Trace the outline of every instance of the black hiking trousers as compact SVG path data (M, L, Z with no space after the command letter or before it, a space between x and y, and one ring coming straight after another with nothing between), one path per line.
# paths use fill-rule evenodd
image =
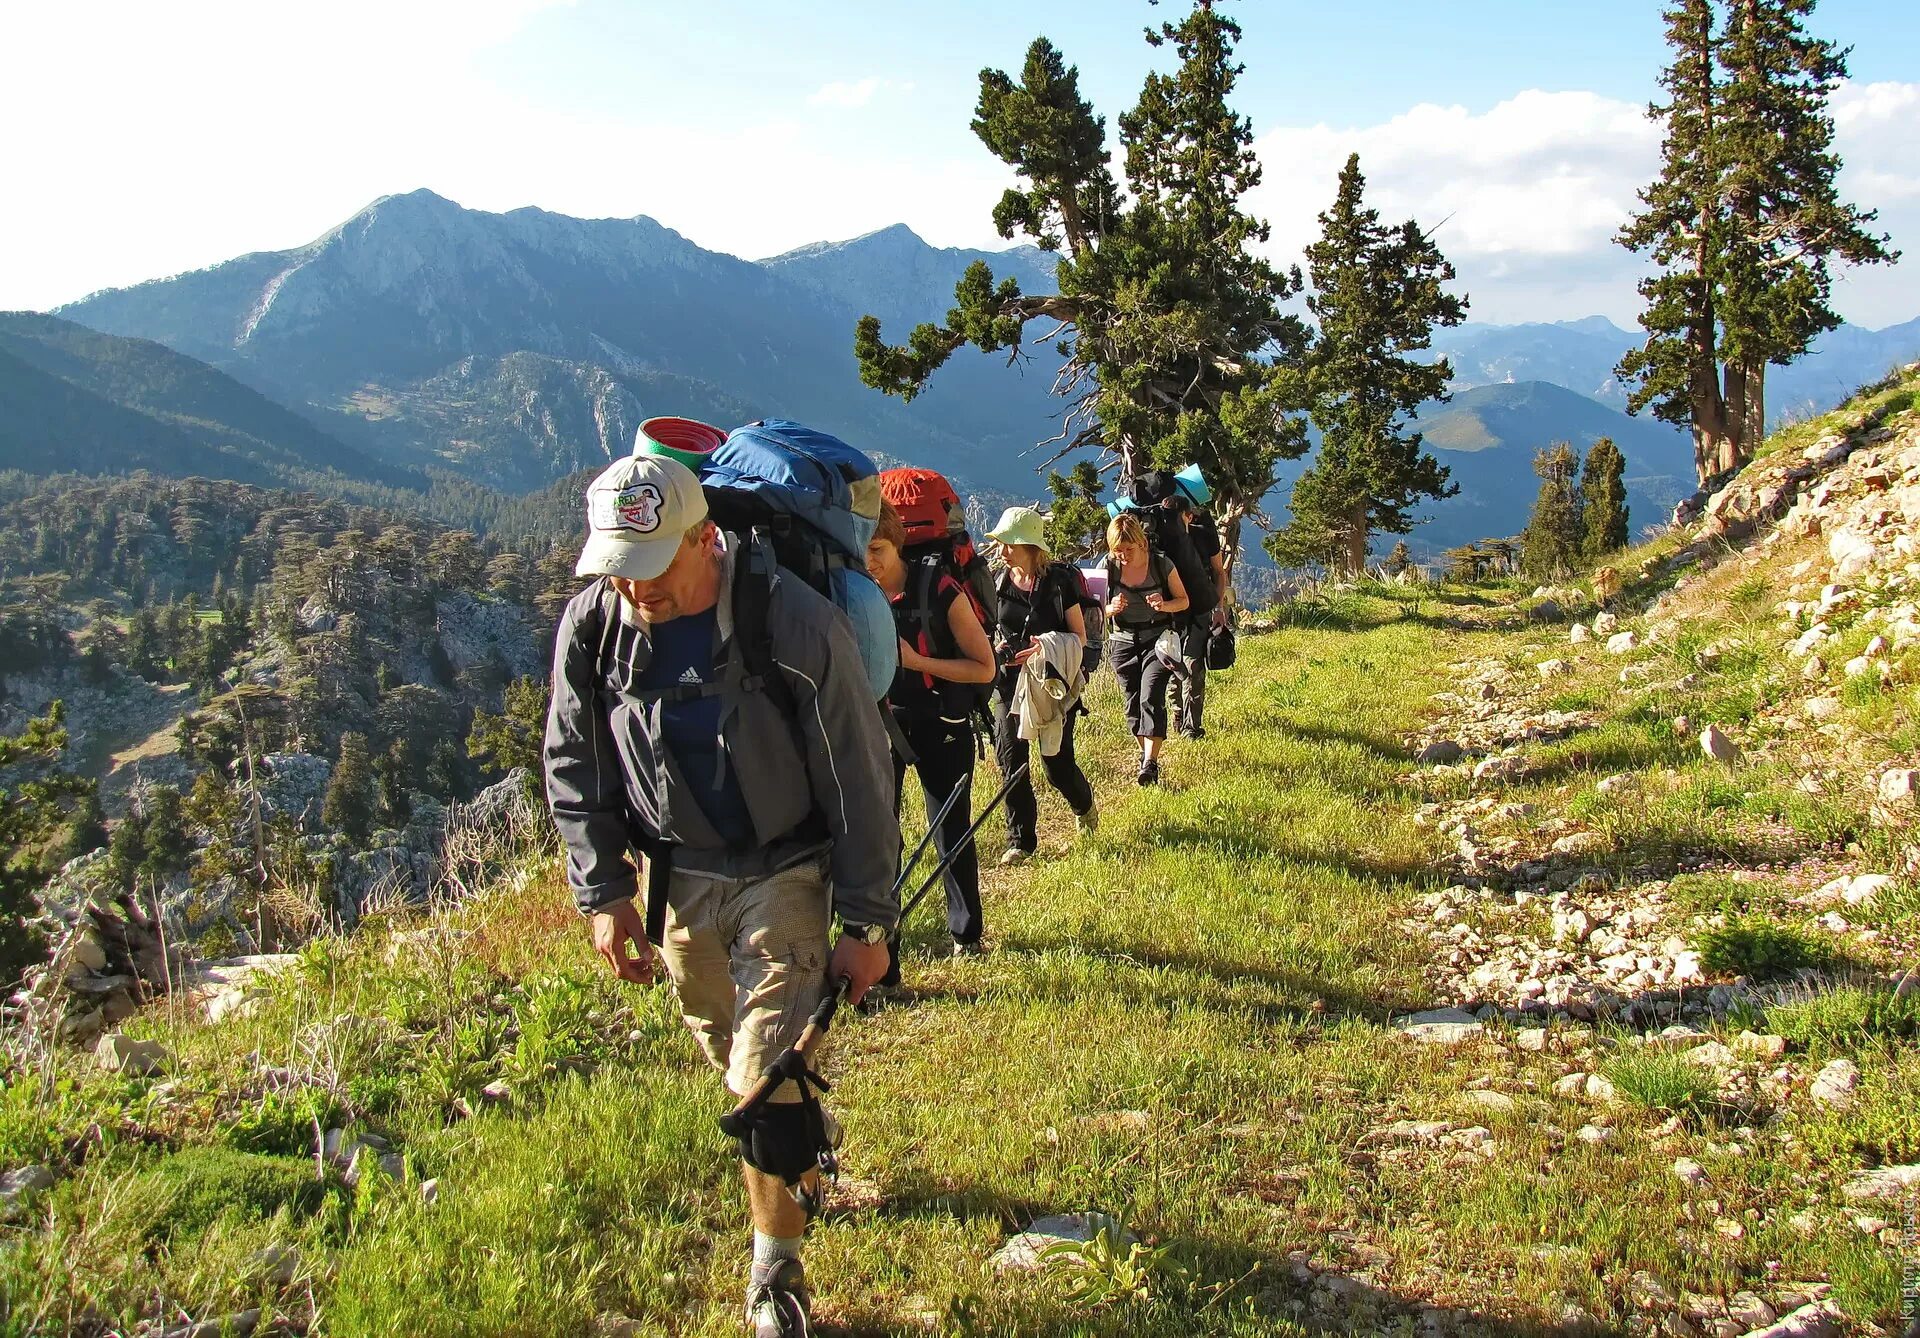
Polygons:
M1151 626L1136 631L1116 627L1110 634L1107 643L1109 661L1122 687L1129 730L1137 738L1165 739L1167 731L1167 690L1172 671L1154 650L1164 626Z
M1048 779L1076 815L1085 815L1095 804L1090 783L1075 758L1074 739L1079 709L1070 710L1064 725L1060 749L1054 756L1040 758ZM1002 672L993 701L996 759L1003 779L1031 760L1031 742L1018 737L1020 717L1010 709L1015 673ZM1030 772L1009 790L1006 800L1006 821L1009 847L1032 853L1037 849L1037 798Z
M1185 616L1180 624L1183 645L1182 656L1187 674L1174 677L1169 687L1174 727L1181 732L1196 733L1202 728L1207 676L1207 653L1214 614L1210 610Z
M975 757L974 736L971 720L949 721L930 714L895 712L895 719L918 760L916 766L928 821L932 821L959 785L968 793L950 810L933 842L937 857L944 859L949 851L960 849L944 877L949 932L956 943L977 943L983 934L977 846L967 833L972 821L971 787ZM903 798L906 763L895 753L896 814ZM904 892L910 896L924 879L922 872Z

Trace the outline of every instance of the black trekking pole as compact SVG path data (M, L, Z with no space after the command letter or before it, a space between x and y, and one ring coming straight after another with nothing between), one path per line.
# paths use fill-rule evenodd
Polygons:
M923 854L942 826L961 796L969 787L970 775L958 782L935 816L931 818L927 828L911 856L903 864L892 890L892 895L897 897Z
M944 855L913 896L903 907L896 925L896 936L904 926L908 918L939 880L944 876L958 856L973 840L977 832L987 819L1026 775L1030 764L1023 761L1010 775L969 827L960 841L955 843Z

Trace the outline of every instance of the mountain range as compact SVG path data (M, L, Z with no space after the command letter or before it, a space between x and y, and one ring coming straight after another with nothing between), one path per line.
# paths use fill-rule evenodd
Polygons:
M1034 497L1044 491L1033 471L1060 415L1047 353L1013 361L963 350L910 405L862 386L851 347L855 318L873 311L890 339L946 312L957 276L976 259L1036 292L1052 287L1053 257L1031 246L993 253L931 247L902 225L753 262L703 249L649 218L582 220L531 208L500 214L469 210L425 190L381 199L304 248L247 255L202 271L93 295L57 313L92 330L164 346L245 384L266 404L287 406L287 450L320 466L407 486L405 479L454 475L507 493L530 493L627 450L641 418L674 412L730 424L778 414L821 424L883 459L937 466L975 494ZM1420 428L1463 487L1414 537L1423 551L1521 527L1534 491L1532 452L1551 441L1611 435L1627 452L1636 525L1652 519L1690 486L1690 450L1683 434L1649 418L1627 418L1612 367L1635 337L1599 317L1550 324L1460 327L1439 333L1434 350L1452 361L1454 401L1422 411ZM1920 355L1920 320L1885 331L1835 330L1802 365L1774 372L1770 397L1776 411L1823 408L1894 363ZM168 473L263 469L257 418L243 418L217 443L103 452L101 470L180 461ZM9 405L66 399L74 416L99 388L82 374L62 378L42 353L31 368L60 382L29 392L19 371ZM0 425L0 467L37 468L58 431L36 445ZM125 403L105 401L153 418L156 402ZM176 426L195 415L176 405L163 414Z

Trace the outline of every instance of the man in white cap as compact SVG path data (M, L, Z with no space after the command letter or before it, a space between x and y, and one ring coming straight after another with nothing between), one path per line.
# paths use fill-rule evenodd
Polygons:
M635 455L606 469L587 490L589 532L576 574L600 578L569 602L558 631L544 756L548 801L567 850L567 876L600 954L623 980L651 983L658 943L689 1027L734 1094L745 1096L770 1062L796 1040L832 979L847 977L853 1002L888 969L887 939L900 914L893 880L900 850L889 747L847 619L826 597L712 524L697 476L674 459ZM802 1084L787 1081L755 1115L740 1150L755 1236L747 1315L758 1338L807 1334L809 1297L798 1255L807 1220L818 1204L820 1155L837 1141L837 1128ZM640 906L634 852L646 855L646 894ZM829 954L830 924L837 913L843 931Z

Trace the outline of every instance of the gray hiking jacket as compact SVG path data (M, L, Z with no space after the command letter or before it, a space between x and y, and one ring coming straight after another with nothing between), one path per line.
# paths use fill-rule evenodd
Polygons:
M566 848L568 881L584 914L636 896L636 872L628 853L642 840L658 839L675 845L674 866L728 876L760 876L826 850L835 911L848 923L894 926L900 911L893 883L900 850L889 744L846 616L804 582L780 572L772 584L766 621L775 663L789 689L796 719L768 691L739 691L735 710L723 710L721 737L757 837L755 850L723 849L681 767L657 741L659 703L630 696L633 681L648 662L650 642L644 621L621 613L622 597L603 579L571 599L558 625L544 753L547 799ZM732 561L722 578L719 621L731 673L742 664L731 630Z

